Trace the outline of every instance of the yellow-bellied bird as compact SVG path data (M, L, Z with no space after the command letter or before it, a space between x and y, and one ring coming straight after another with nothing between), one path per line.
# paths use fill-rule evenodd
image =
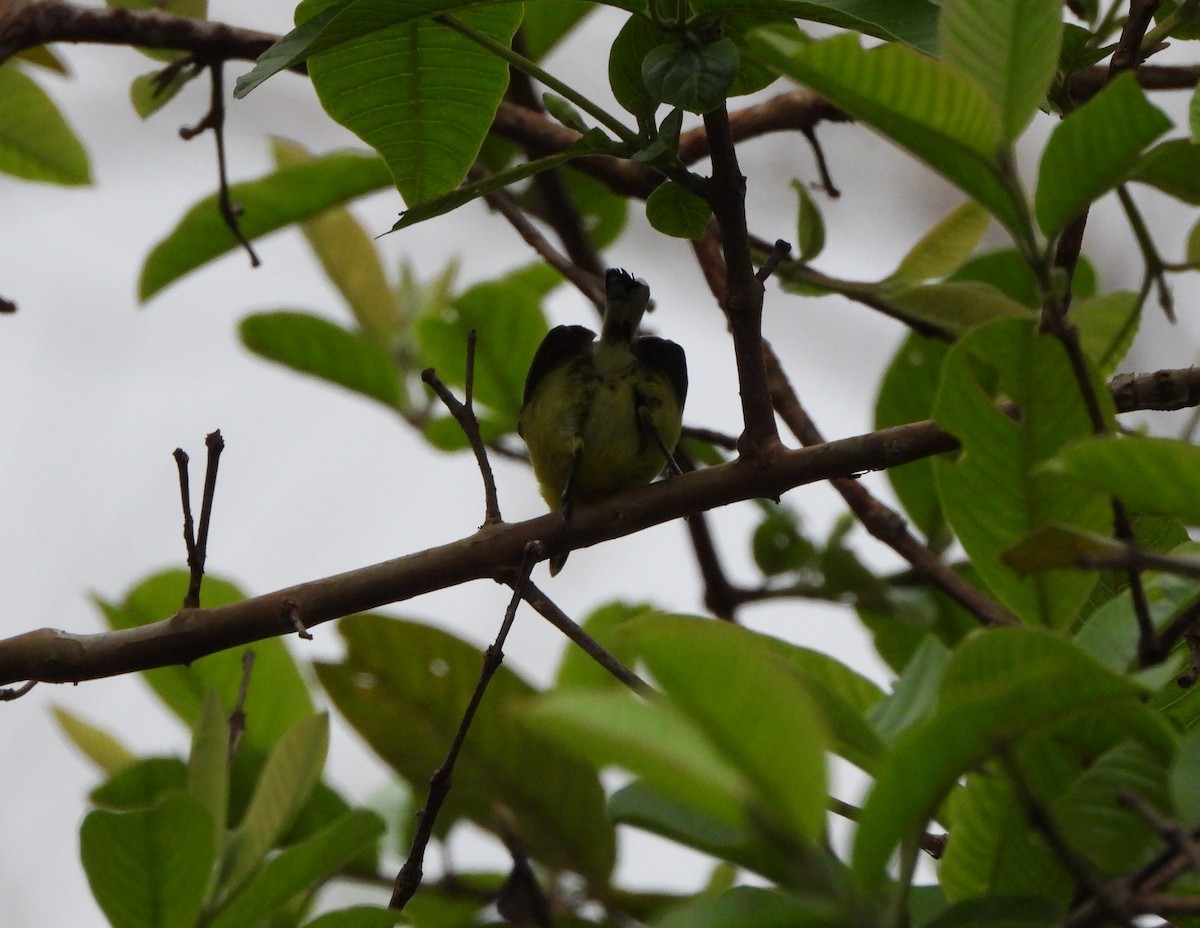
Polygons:
M678 440L688 383L685 353L679 345L665 338L634 336L649 302L649 286L624 270L610 269L605 276L606 304L600 337L584 326L557 326L546 335L536 352L527 375L518 430L528 447L533 469L546 503L569 518L573 504L592 502L653 480L665 467ZM556 574L567 557L563 555L551 559L551 574Z

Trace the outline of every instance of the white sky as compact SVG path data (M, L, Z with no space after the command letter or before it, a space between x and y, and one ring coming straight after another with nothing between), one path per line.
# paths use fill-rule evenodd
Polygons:
M238 252L138 306L134 292L142 259L187 207L216 188L211 135L184 144L175 130L200 119L208 102L201 81L146 123L126 103L129 80L152 65L130 49L62 48L75 73L68 81L36 73L90 149L97 185L85 191L0 179L6 234L0 238L0 292L21 306L0 324L0 637L48 625L85 633L103 628L88 594L116 599L147 574L184 563L173 448L189 450L195 493L201 483L205 433L220 427L225 437L208 567L257 594L463 537L481 521L482 500L472 460L431 453L379 406L260 361L240 347L234 326L252 309L306 308L345 322L345 311L296 233L287 232L258 244L265 266L253 272ZM0 816L0 891L7 925L102 927L78 860L78 826L99 776L56 729L48 709L58 704L102 724L140 753L184 752L188 737L135 677L66 687L40 686L19 702L0 705L0 755L5 763ZM824 205L830 241L818 266L835 275L863 279L885 275L914 240L961 199L862 128L838 125L821 131L843 198ZM833 439L868 430L877 379L901 335L898 326L839 300L805 301L769 293L765 327L820 427ZM650 280L659 308L653 326L685 346L693 372L687 422L736 433L738 408L730 344L685 243L653 237L639 215L608 260ZM677 612L701 609L698 583L681 524L672 524L573 555L567 571L547 587L576 618L611 598L648 599ZM229 108L227 134L232 178L257 177L269 169L268 134L291 137L321 152L359 144L321 113L305 80L285 74ZM531 259L502 221L473 206L462 215L379 240L389 267L407 258L429 277L458 257L464 286ZM792 136L755 141L743 150L753 229L766 238L794 237L792 178L816 179L804 140ZM884 677L852 615L804 602L746 610L749 623L835 655L879 679ZM391 609L442 625L482 645L491 638L506 601L502 588L479 582ZM694 886L708 874L696 857L644 838L631 843L621 869L636 886ZM605 47L620 21L610 16L551 58L551 69L602 98ZM328 774L350 797L366 797L386 784L387 772L344 726L336 727ZM1191 285L1179 289L1180 327L1142 345L1130 368L1189 366L1196 344ZM550 677L562 645L556 633L523 614L507 649L509 662L538 682ZM751 579L747 537L756 511L747 504L715 514L717 540L735 578ZM213 1L212 18L279 32L291 22L287 0ZM495 461L504 515L514 522L543 512L532 478L523 468ZM1136 287L1138 268L1133 246L1120 238L1098 252L1107 287ZM833 493L815 486L787 496L820 531L841 511ZM393 193L357 203L354 211L373 233L389 228L402 204ZM1178 215L1152 204L1168 256L1179 254L1187 227ZM562 287L552 302L554 322L591 321L582 300ZM289 642L300 657L337 654L336 628L319 626L314 643ZM1089 248L1100 230L1120 228L1116 210L1102 206L1093 218ZM502 858L475 841L457 858L461 866ZM894 562L867 538L858 547L883 566ZM1166 333L1153 312L1148 329ZM227 83L249 66L233 64Z

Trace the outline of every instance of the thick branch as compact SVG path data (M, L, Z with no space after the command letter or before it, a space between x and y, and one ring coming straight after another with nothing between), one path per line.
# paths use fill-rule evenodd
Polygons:
M487 526L460 541L217 608L184 610L158 623L120 631L83 635L45 628L0 641L0 686L22 681L75 682L194 661L204 655L295 631L297 617L307 629L330 620L474 580L507 576L519 565L528 542L542 540L549 555L606 541L697 512L756 497L777 497L796 486L894 466L957 448L956 440L927 420L795 451L781 451L768 460L740 461L681 476L578 509L568 525L554 512L522 523ZM1200 396L1200 369L1186 369L1143 376L1147 380L1177 379L1189 385L1172 391L1173 396ZM1122 412L1137 408L1119 404ZM1152 408L1183 408L1180 404Z

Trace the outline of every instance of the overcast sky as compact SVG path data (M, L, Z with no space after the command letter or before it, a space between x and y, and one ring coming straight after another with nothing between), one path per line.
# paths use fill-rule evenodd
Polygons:
M232 254L139 307L135 287L142 259L190 205L216 188L211 135L182 143L176 129L203 116L208 91L198 83L146 123L127 104L128 81L153 65L127 48L62 48L74 72L69 80L35 72L90 149L96 185L83 191L0 179L5 234L0 239L0 293L20 304L17 315L0 318L0 636L48 626L89 633L103 627L90 595L116 599L147 574L184 562L173 448L189 450L197 488L205 434L219 427L226 438L210 544L209 569L257 594L451 541L472 532L483 516L480 488L470 456L435 455L378 405L259 361L239 345L235 324L252 309L303 308L346 322L345 311L295 232L260 242L263 267L251 271L243 254ZM48 710L58 704L105 726L141 754L184 752L189 738L136 677L65 687L39 686L23 700L0 706L4 784L0 818L0 890L7 925L102 927L78 860L78 826L99 776L59 733ZM858 280L886 275L917 236L961 199L862 128L836 125L821 131L843 199L824 205L830 236L821 269ZM769 293L765 326L816 421L830 439L868 431L877 379L902 335L898 326L836 299L804 301ZM739 427L732 354L722 322L684 243L651 235L639 214L608 260L648 279L658 304L654 327L685 346L693 373L686 422L736 433ZM699 587L680 523L577 553L549 589L577 619L609 599L648 600L678 612L701 610ZM321 113L305 80L283 74L228 110L227 142L233 179L256 177L270 169L267 137L277 133L322 152L361 144ZM464 286L531 260L524 245L495 217L475 208L378 241L389 268L408 259L427 277L458 259ZM800 137L775 137L745 146L752 228L765 238L794 237L792 178L815 180L811 155ZM884 681L853 616L818 604L790 603L746 610L749 623L833 654ZM392 612L437 623L483 645L491 638L506 601L503 588L479 582L393 607ZM604 50L621 19L611 10L550 60L551 69L603 98ZM708 875L692 855L640 838L623 858L623 871L638 885L694 885ZM1180 289L1181 326L1167 337L1155 314L1131 368L1189 366L1194 361L1195 325L1190 286ZM388 773L344 726L336 727L329 776L352 797L364 798L385 785ZM535 681L548 680L563 645L537 618L523 614L507 649L509 662ZM748 536L756 509L746 504L716 514L718 541L735 577L749 579ZM543 513L532 477L523 467L496 461L503 512L511 522ZM291 22L291 4L283 0L247 4L213 0L211 17L279 33ZM1106 287L1136 287L1138 270L1132 246L1119 240L1098 246ZM829 490L812 486L786 498L820 529L841 511ZM389 228L402 204L394 193L356 203L355 212L373 234ZM289 645L301 658L338 654L337 631L332 623ZM564 286L551 301L554 322L592 322L590 307ZM1153 202L1167 255L1178 255L1187 226ZM482 842L472 842L459 865L503 861ZM1098 209L1090 231L1119 226L1114 209ZM860 549L879 565L892 565L891 555L860 538Z

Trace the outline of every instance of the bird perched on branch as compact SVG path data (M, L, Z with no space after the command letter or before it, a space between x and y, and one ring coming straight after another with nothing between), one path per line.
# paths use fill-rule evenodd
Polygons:
M685 352L678 344L664 338L634 336L649 302L649 286L624 270L610 269L605 276L606 303L600 337L585 326L557 326L547 334L534 355L526 380L518 430L526 443L543 498L553 510L561 510L568 520L574 504L592 502L653 480L669 464L677 472L671 454L679 438L688 383ZM566 554L551 559L551 575L558 573L566 559Z

